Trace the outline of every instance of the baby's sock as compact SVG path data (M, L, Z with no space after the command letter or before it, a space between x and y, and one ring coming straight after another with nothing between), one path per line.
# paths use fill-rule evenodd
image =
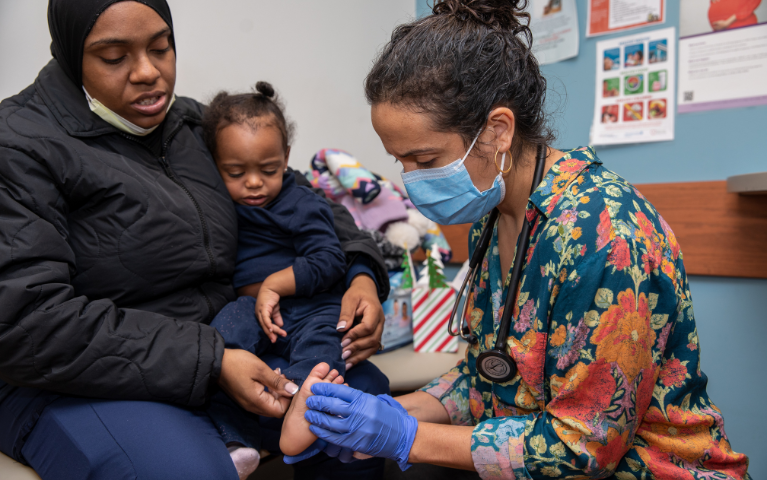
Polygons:
M260 455L258 451L252 448L248 448L238 443L234 443L227 447L238 474L240 480L245 480L255 471L259 464L260 460Z

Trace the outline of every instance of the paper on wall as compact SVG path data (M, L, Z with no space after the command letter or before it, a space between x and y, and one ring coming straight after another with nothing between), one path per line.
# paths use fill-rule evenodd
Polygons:
M682 113L767 104L767 24L767 2L752 2L752 8L746 10L742 6L736 9L731 2L706 2L682 0L680 4L679 76L678 111Z
M587 36L607 34L630 29L644 27L665 22L665 0L588 0L588 29Z
M530 15L530 26L533 36L533 52L540 65L555 63L578 55L579 45L579 32L575 0L532 0L529 5L527 10Z
M604 145L672 140L674 136L675 62L675 29L673 27L597 42L596 95L594 118L591 133L591 144Z

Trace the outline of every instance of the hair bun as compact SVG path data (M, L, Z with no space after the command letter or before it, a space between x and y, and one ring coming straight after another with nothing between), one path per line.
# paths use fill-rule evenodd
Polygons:
M257 92L268 98L273 98L275 94L275 90L270 83L264 81L260 81L256 83L255 88Z
M519 19L523 18L529 20L529 15L526 11L528 0L437 0L432 10L434 15L445 15L454 17L461 21L469 21L478 22L492 28L512 30L515 34L527 29L527 22L523 25Z

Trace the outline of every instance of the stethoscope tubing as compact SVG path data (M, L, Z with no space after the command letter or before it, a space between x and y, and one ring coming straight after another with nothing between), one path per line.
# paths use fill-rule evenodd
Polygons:
M454 336L459 335L471 343L475 343L476 339L468 325L464 325L466 309L466 304L476 281L476 275L480 269L480 263L487 253L492 235L493 230L499 215L498 209L494 207L481 233L479 241L470 261L470 271L465 277L453 308L448 326L449 333ZM529 221L525 218L519 238L520 243L517 247L506 300L502 317L493 350L505 352L515 302L527 251L529 247L531 226ZM545 166L547 149L545 145L539 145L537 153L537 160L530 192L531 196L542 180ZM459 321L459 331L454 331L452 327L457 309L468 284L469 288L461 317Z
M474 343L475 338L463 323L464 321L467 303L464 303L464 307L459 322L459 329L456 333L452 327L454 318L467 285L471 288L476 279L476 275L487 250L492 236L493 227L499 215L497 208L494 208L491 212L489 217L481 234L477 245L469 263L470 270L464 279L453 308L448 326L449 333L454 336L460 335L462 338L470 343Z

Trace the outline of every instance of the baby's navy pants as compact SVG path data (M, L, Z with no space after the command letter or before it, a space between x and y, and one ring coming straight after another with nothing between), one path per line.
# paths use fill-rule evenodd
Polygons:
M271 354L287 359L289 364L282 372L288 378L300 386L314 367L321 362L328 363L331 368L338 370L341 375L345 374L345 362L341 357L342 353L341 340L344 334L336 329L340 313L342 296L334 293L323 293L310 298L283 298L280 302L280 312L284 323L281 328L287 333L286 337L279 336L273 345L262 329L255 315L255 298L247 296L240 297L223 308L210 324L224 337L226 348L237 348L249 351L260 357L266 354Z

